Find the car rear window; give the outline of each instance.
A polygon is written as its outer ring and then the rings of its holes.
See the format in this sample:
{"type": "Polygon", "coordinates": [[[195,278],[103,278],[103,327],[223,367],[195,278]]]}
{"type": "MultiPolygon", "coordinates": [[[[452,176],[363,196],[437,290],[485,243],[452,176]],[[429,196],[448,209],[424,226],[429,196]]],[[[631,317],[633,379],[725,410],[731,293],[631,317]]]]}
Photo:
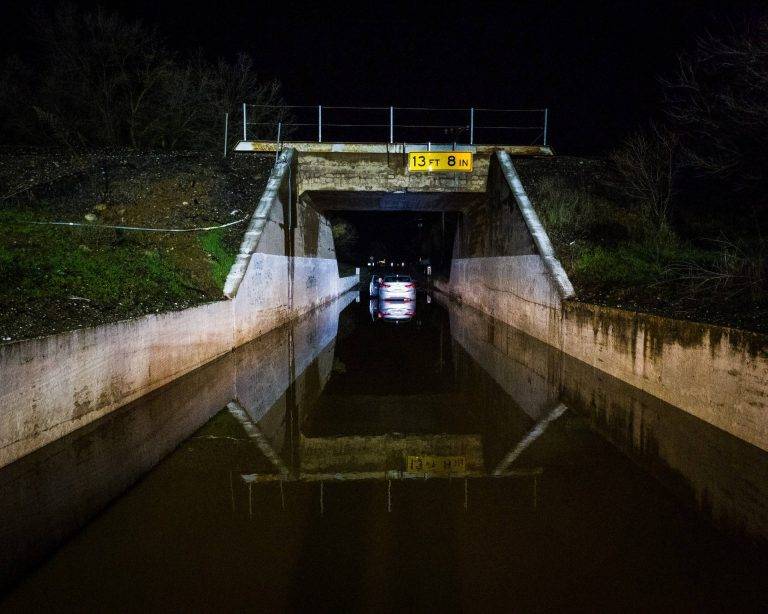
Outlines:
{"type": "Polygon", "coordinates": [[[410,276],[387,276],[383,278],[385,282],[405,282],[403,283],[411,282],[412,280],[410,276]]]}

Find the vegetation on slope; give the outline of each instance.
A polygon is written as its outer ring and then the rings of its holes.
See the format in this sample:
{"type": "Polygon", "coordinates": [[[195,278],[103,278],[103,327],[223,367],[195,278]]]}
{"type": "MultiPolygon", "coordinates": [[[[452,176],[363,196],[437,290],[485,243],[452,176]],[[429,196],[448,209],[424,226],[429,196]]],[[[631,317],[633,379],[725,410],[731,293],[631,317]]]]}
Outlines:
{"type": "Polygon", "coordinates": [[[768,332],[768,167],[764,153],[768,147],[768,19],[736,32],[701,37],[693,50],[679,58],[677,72],[663,82],[664,97],[656,121],[627,138],[605,161],[562,159],[521,164],[522,173],[582,299],[589,300],[768,332]]]}
{"type": "Polygon", "coordinates": [[[5,282],[0,297],[0,340],[7,341],[167,310],[179,309],[221,298],[224,281],[238,250],[248,218],[263,189],[273,159],[250,156],[223,161],[215,155],[192,153],[142,154],[125,151],[99,154],[75,161],[38,153],[0,156],[0,184],[7,192],[19,192],[4,200],[0,212],[0,277],[5,282]],[[125,226],[184,229],[219,225],[244,220],[227,228],[185,233],[115,230],[102,226],[125,226]],[[54,221],[84,223],[84,227],[39,224],[54,221]]]}
{"type": "Polygon", "coordinates": [[[607,160],[556,157],[552,159],[520,160],[515,163],[522,180],[566,270],[574,283],[578,300],[694,320],[730,325],[768,333],[768,293],[760,276],[761,262],[750,227],[740,234],[725,235],[715,219],[707,226],[700,219],[695,226],[680,216],[671,225],[654,223],[648,212],[626,197],[615,185],[611,163],[607,160]]]}

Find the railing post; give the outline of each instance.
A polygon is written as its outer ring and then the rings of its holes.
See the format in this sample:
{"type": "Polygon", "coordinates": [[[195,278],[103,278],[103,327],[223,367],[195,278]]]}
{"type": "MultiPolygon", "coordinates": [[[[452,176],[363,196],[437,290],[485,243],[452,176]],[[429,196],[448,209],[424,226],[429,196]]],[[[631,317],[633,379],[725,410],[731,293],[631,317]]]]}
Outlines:
{"type": "Polygon", "coordinates": [[[318,104],[318,142],[322,142],[322,106],[318,104]]]}
{"type": "Polygon", "coordinates": [[[548,125],[548,108],[544,108],[544,124],[543,141],[543,145],[547,147],[548,125]]]}
{"type": "Polygon", "coordinates": [[[393,122],[394,118],[394,107],[390,105],[390,144],[394,144],[394,124],[393,122]]]}
{"type": "Polygon", "coordinates": [[[228,112],[225,112],[225,116],[224,137],[224,156],[226,159],[227,153],[227,148],[228,126],[228,112]]]}
{"type": "Polygon", "coordinates": [[[276,163],[277,163],[279,156],[280,151],[281,135],[281,129],[282,123],[280,120],[278,123],[277,137],[276,156],[275,164],[276,163]]]}
{"type": "Polygon", "coordinates": [[[243,103],[242,107],[243,117],[243,141],[247,141],[247,120],[246,103],[243,103]]]}
{"type": "Polygon", "coordinates": [[[474,108],[470,108],[470,145],[474,145],[474,108]]]}

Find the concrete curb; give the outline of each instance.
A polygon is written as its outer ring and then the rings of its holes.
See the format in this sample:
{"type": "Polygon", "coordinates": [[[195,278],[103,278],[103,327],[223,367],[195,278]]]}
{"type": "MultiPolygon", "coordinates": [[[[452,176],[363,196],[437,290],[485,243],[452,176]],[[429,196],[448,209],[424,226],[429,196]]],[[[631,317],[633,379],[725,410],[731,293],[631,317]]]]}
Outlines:
{"type": "Polygon", "coordinates": [[[550,240],[527,195],[520,179],[515,169],[510,156],[506,151],[500,151],[496,154],[505,178],[514,196],[526,224],[532,236],[534,242],[544,263],[554,282],[561,299],[569,299],[575,296],[574,288],[567,274],[556,256],[550,240]]]}
{"type": "Polygon", "coordinates": [[[269,213],[275,202],[279,197],[279,192],[287,175],[290,179],[289,169],[293,166],[296,158],[296,153],[294,149],[285,149],[279,158],[272,170],[266,186],[246,231],[234,264],[231,268],[224,285],[223,294],[228,298],[234,298],[245,276],[252,255],[257,247],[268,218],[269,213]]]}

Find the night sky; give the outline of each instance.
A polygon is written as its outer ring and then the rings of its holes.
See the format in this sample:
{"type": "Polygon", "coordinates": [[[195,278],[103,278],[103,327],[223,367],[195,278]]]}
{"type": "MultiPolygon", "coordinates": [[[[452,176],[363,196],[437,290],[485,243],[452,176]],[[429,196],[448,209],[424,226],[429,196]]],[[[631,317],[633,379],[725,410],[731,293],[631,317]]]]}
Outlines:
{"type": "MultiPolygon", "coordinates": [[[[201,48],[209,57],[234,57],[239,50],[251,53],[262,75],[281,80],[289,104],[467,107],[550,107],[551,142],[559,153],[600,154],[658,110],[659,95],[658,76],[673,72],[677,58],[703,30],[724,31],[759,13],[760,2],[686,2],[559,2],[319,3],[313,6],[280,2],[195,2],[132,0],[101,5],[157,26],[177,52],[183,54],[201,48]]],[[[25,31],[30,5],[5,1],[0,9],[3,52],[27,52],[35,46],[25,31]]],[[[99,3],[74,2],[85,8],[99,3]]],[[[57,4],[44,1],[43,9],[57,4]]]]}
{"type": "MultiPolygon", "coordinates": [[[[76,0],[72,3],[86,10],[100,5],[157,28],[172,52],[183,58],[199,50],[210,59],[234,59],[240,51],[250,53],[262,77],[282,81],[285,100],[291,105],[431,107],[550,108],[549,142],[558,154],[605,155],[631,132],[660,114],[661,77],[674,75],[679,54],[691,49],[700,34],[731,32],[765,14],[765,3],[752,0],[668,2],[481,2],[341,3],[229,2],[183,2],[179,0],[124,0],[110,3],[76,0]]],[[[383,221],[364,215],[349,217],[360,233],[359,257],[364,258],[372,241],[384,238],[396,257],[417,258],[416,219],[383,221]]],[[[36,47],[29,28],[33,11],[51,11],[59,1],[40,0],[35,4],[0,2],[0,52],[32,56],[36,47]]],[[[360,138],[326,134],[326,140],[368,140],[360,138]]],[[[310,109],[296,121],[315,121],[315,111],[310,109]]],[[[406,123],[420,118],[402,113],[398,119],[406,123]]],[[[394,140],[421,140],[402,133],[394,140]]],[[[521,138],[490,141],[525,143],[521,138]]],[[[357,116],[350,121],[370,121],[369,117],[357,116]]],[[[456,136],[426,140],[462,140],[456,136]]],[[[428,228],[434,219],[423,219],[428,228]]]]}

